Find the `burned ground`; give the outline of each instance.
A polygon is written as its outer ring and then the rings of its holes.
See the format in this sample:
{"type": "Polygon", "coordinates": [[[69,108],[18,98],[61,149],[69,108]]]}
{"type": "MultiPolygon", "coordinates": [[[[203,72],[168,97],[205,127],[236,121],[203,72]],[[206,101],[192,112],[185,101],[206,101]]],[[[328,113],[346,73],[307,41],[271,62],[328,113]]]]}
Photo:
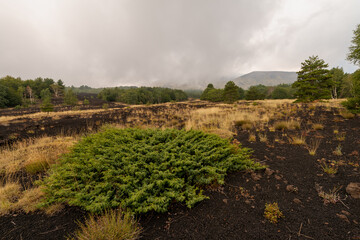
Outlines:
{"type": "MultiPolygon", "coordinates": [[[[272,127],[277,121],[290,119],[286,116],[271,119],[267,125],[262,127],[254,125],[248,129],[243,129],[238,125],[234,130],[234,138],[244,146],[253,149],[253,158],[269,167],[265,170],[254,172],[237,172],[229,174],[224,186],[213,186],[205,191],[210,198],[190,209],[176,202],[166,214],[151,213],[139,216],[140,223],[143,228],[142,239],[360,239],[360,200],[352,198],[345,190],[348,183],[360,181],[360,116],[349,119],[339,116],[339,109],[322,107],[310,107],[306,105],[297,105],[290,117],[300,123],[299,129],[289,129],[277,130],[272,127]],[[264,217],[265,203],[277,202],[284,215],[277,224],[269,223],[264,217]],[[307,145],[295,145],[290,143],[293,136],[302,136],[306,141],[307,145]],[[337,170],[336,174],[325,173],[322,167],[324,163],[328,166],[334,166],[337,170]],[[320,143],[313,156],[308,153],[312,143],[320,143]],[[333,189],[338,189],[334,194],[334,199],[324,197],[320,192],[330,194],[333,189]],[[315,123],[322,125],[323,129],[315,129],[311,126],[315,123]],[[333,152],[341,145],[341,155],[333,152]],[[249,141],[249,135],[255,135],[257,139],[249,141]],[[260,140],[259,136],[266,136],[265,140],[260,140]]],[[[155,123],[156,126],[165,126],[169,122],[173,122],[173,126],[181,128],[185,123],[185,119],[168,110],[169,105],[150,107],[115,109],[90,115],[82,118],[78,115],[63,117],[57,120],[49,117],[41,118],[36,126],[33,119],[25,119],[20,123],[10,123],[1,127],[0,131],[4,144],[12,134],[17,133],[19,138],[69,132],[85,132],[104,123],[132,124],[134,126],[155,123]],[[33,135],[25,134],[33,129],[33,135]]],[[[75,221],[82,221],[87,213],[77,208],[68,207],[51,217],[38,212],[29,214],[15,213],[0,217],[0,239],[63,239],[74,231],[76,227],[75,221]]],[[[177,108],[185,110],[206,107],[201,105],[190,107],[186,104],[176,104],[177,108]]]]}

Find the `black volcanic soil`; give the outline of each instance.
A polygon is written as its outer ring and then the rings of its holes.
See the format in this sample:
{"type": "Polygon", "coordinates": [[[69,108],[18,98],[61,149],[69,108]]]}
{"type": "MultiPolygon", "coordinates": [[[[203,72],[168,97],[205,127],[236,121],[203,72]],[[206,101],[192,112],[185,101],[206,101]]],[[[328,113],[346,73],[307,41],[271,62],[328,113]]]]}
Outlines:
{"type": "MultiPolygon", "coordinates": [[[[235,137],[244,146],[254,149],[253,157],[268,166],[268,170],[262,170],[255,173],[243,172],[229,173],[224,186],[205,191],[210,198],[202,202],[190,210],[180,204],[173,205],[167,214],[159,214],[155,213],[139,216],[141,225],[143,228],[142,239],[360,239],[360,199],[355,199],[347,194],[345,188],[351,182],[360,182],[360,174],[358,165],[360,161],[360,116],[348,120],[336,115],[336,110],[326,110],[318,107],[312,116],[300,109],[298,113],[302,120],[301,130],[277,131],[271,131],[266,128],[265,132],[268,138],[268,142],[248,142],[249,131],[238,129],[235,137]],[[311,156],[304,146],[290,145],[287,137],[306,133],[307,143],[312,139],[321,139],[320,145],[315,156],[311,156]],[[271,224],[263,217],[265,203],[277,202],[285,217],[279,220],[279,224],[271,224]],[[325,203],[315,188],[316,184],[322,187],[326,194],[335,187],[341,187],[338,193],[341,199],[335,203],[325,203]],[[334,176],[326,174],[320,166],[318,160],[334,160],[342,163],[334,176]],[[308,121],[320,122],[324,125],[324,129],[315,131],[310,128],[308,121]],[[345,141],[337,141],[334,129],[345,133],[345,141]],[[342,147],[343,156],[336,156],[333,152],[340,143],[342,147]],[[298,191],[287,191],[288,185],[293,185],[298,191]]],[[[0,239],[65,239],[76,227],[75,220],[83,221],[85,212],[77,208],[68,207],[60,213],[51,217],[37,213],[25,215],[21,213],[0,217],[0,239]]]]}

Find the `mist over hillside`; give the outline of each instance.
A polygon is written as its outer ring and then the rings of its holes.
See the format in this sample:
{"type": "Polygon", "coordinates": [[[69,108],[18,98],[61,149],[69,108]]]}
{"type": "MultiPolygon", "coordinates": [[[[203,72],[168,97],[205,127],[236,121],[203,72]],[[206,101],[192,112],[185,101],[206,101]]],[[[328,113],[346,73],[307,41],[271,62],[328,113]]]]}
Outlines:
{"type": "Polygon", "coordinates": [[[267,86],[274,86],[276,85],[285,83],[286,84],[290,84],[296,81],[297,79],[297,74],[296,72],[274,71],[254,71],[234,79],[235,84],[244,89],[248,89],[251,85],[252,86],[260,84],[267,86]]]}

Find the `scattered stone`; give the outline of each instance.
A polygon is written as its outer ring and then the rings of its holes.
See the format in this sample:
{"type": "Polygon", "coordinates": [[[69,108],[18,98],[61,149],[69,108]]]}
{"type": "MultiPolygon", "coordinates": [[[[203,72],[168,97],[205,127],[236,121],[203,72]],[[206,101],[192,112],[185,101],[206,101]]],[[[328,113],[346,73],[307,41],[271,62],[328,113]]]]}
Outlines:
{"type": "Polygon", "coordinates": [[[223,199],[223,201],[226,205],[228,203],[228,199],[223,199]]]}
{"type": "Polygon", "coordinates": [[[347,223],[351,223],[350,222],[347,217],[346,215],[342,214],[336,214],[339,218],[347,222],[347,223]]]}
{"type": "Polygon", "coordinates": [[[327,222],[324,223],[325,225],[329,225],[329,223],[327,222]]]}
{"type": "Polygon", "coordinates": [[[276,180],[281,180],[282,179],[281,176],[277,175],[274,176],[276,180]]]}
{"type": "Polygon", "coordinates": [[[271,168],[266,168],[265,173],[266,174],[269,176],[273,174],[275,171],[270,169],[271,168]]]}
{"type": "Polygon", "coordinates": [[[288,184],[288,181],[286,180],[282,181],[285,183],[283,184],[288,184]]]}
{"type": "Polygon", "coordinates": [[[360,183],[356,183],[352,182],[349,184],[348,184],[346,188],[346,192],[352,196],[352,197],[356,199],[360,198],[360,183]]]}
{"type": "Polygon", "coordinates": [[[297,188],[292,185],[287,185],[286,188],[287,191],[292,192],[297,192],[297,188]]]}
{"type": "Polygon", "coordinates": [[[293,202],[297,204],[301,204],[302,203],[300,199],[296,198],[295,199],[294,197],[293,202]]]}
{"type": "Polygon", "coordinates": [[[247,199],[245,201],[246,204],[251,204],[251,201],[247,199]]]}
{"type": "Polygon", "coordinates": [[[352,221],[356,224],[359,224],[358,221],[354,220],[352,221]]]}
{"type": "Polygon", "coordinates": [[[260,174],[252,173],[251,176],[254,181],[256,181],[260,180],[262,176],[260,174]]]}
{"type": "Polygon", "coordinates": [[[343,210],[340,212],[347,216],[348,216],[352,215],[347,211],[343,210]]]}

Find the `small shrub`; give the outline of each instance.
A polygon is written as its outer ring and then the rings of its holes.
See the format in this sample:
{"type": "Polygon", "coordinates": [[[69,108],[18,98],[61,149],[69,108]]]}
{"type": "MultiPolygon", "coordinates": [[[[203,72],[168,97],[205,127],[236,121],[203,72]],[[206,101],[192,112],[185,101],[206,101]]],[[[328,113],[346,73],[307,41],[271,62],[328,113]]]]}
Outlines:
{"type": "Polygon", "coordinates": [[[99,212],[104,209],[115,208],[122,206],[128,208],[135,213],[145,213],[151,211],[166,212],[171,202],[184,202],[190,208],[207,197],[202,194],[202,187],[211,184],[223,184],[227,172],[250,169],[258,169],[262,167],[251,160],[249,149],[232,145],[229,140],[223,139],[215,135],[193,130],[188,131],[171,129],[164,130],[148,129],[122,129],[106,128],[101,132],[85,137],[79,143],[75,145],[70,153],[64,156],[59,165],[55,165],[49,176],[42,181],[46,195],[46,201],[41,205],[45,207],[55,203],[64,203],[82,207],[91,212],[99,212]]]}
{"type": "Polygon", "coordinates": [[[139,238],[140,233],[140,229],[139,225],[129,212],[123,212],[120,210],[110,210],[105,212],[103,216],[95,216],[91,215],[84,224],[80,223],[79,224],[80,229],[75,232],[73,240],[124,240],[134,240],[139,238]]]}
{"type": "Polygon", "coordinates": [[[283,213],[280,210],[278,206],[278,203],[274,202],[275,203],[267,203],[265,206],[264,217],[271,223],[272,223],[276,224],[280,218],[284,217],[283,213]]]}
{"type": "Polygon", "coordinates": [[[89,105],[89,101],[86,97],[83,102],[84,105],[89,105]]]}

